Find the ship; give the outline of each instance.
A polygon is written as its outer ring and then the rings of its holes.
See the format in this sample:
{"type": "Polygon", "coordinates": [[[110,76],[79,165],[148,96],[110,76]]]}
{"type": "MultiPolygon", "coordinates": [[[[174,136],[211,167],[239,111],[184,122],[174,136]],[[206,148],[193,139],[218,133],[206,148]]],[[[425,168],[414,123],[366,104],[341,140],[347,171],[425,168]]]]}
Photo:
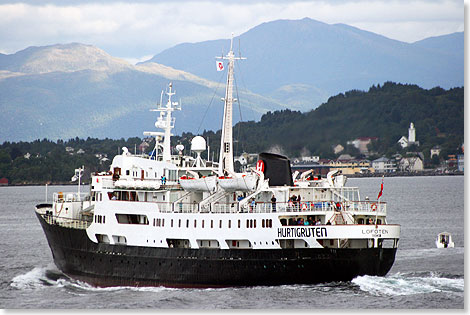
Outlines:
{"type": "Polygon", "coordinates": [[[80,192],[80,180],[83,168],[76,169],[79,182],[78,191],[53,193],[52,203],[36,204],[35,213],[44,231],[55,265],[67,276],[98,287],[119,286],[215,287],[299,284],[311,284],[336,281],[349,281],[361,275],[385,276],[393,265],[399,242],[400,225],[387,223],[387,202],[362,200],[358,187],[346,186],[347,178],[338,171],[333,171],[322,177],[314,176],[312,170],[292,173],[289,159],[285,156],[265,152],[259,153],[257,162],[241,172],[235,171],[232,132],[232,115],[234,75],[234,61],[245,58],[234,56],[232,35],[230,51],[220,58],[227,66],[227,78],[225,90],[223,119],[218,162],[200,157],[207,149],[206,139],[198,135],[191,140],[191,154],[185,156],[183,144],[176,145],[176,152],[171,150],[171,131],[176,121],[171,112],[182,109],[180,103],[172,100],[174,93],[171,82],[166,90],[167,102],[163,104],[163,91],[160,101],[153,110],[160,112],[154,126],[164,131],[147,131],[143,135],[155,138],[155,147],[150,154],[133,154],[125,147],[113,159],[109,171],[91,174],[88,192],[80,192]]]}

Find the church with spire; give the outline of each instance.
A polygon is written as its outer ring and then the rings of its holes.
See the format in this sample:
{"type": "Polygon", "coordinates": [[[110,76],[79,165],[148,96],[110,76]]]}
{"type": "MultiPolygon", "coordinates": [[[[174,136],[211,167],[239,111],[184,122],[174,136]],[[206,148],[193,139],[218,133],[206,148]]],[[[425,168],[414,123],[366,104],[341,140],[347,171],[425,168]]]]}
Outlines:
{"type": "Polygon", "coordinates": [[[416,141],[416,130],[413,123],[411,121],[408,131],[408,138],[407,138],[404,136],[401,137],[398,141],[402,148],[404,148],[408,147],[412,145],[416,145],[419,146],[419,141],[416,141]]]}

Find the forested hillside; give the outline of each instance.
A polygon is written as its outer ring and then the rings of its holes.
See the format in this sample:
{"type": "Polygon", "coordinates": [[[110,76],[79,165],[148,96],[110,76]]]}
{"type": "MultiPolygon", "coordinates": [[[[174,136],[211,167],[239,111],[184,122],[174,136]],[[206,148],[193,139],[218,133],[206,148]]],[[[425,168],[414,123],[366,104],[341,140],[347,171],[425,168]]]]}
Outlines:
{"type": "Polygon", "coordinates": [[[132,150],[143,141],[139,138],[133,138],[116,140],[108,139],[101,140],[92,138],[84,139],[75,138],[65,141],[61,140],[54,142],[46,139],[29,142],[4,142],[0,147],[0,178],[5,177],[9,180],[10,184],[32,184],[55,183],[68,183],[74,174],[75,169],[85,165],[85,177],[89,177],[90,172],[109,170],[110,163],[114,155],[118,154],[120,148],[126,146],[132,150]],[[70,152],[65,151],[67,147],[75,149],[70,152]],[[107,156],[111,160],[99,160],[107,156]],[[83,153],[77,153],[80,149],[84,151],[83,153]]]}
{"type": "Polygon", "coordinates": [[[398,151],[397,142],[401,136],[408,136],[408,127],[412,121],[415,126],[417,139],[421,144],[418,150],[429,156],[429,149],[435,145],[440,145],[445,152],[454,153],[464,140],[464,88],[456,88],[447,90],[437,87],[429,90],[423,89],[415,85],[406,85],[389,82],[382,85],[372,86],[367,92],[354,90],[331,97],[328,101],[316,109],[306,113],[288,110],[265,113],[259,123],[249,122],[242,123],[235,127],[234,136],[240,129],[240,143],[243,150],[250,152],[268,150],[275,146],[281,147],[288,156],[296,156],[307,154],[333,158],[332,145],[341,144],[345,147],[347,141],[360,137],[379,137],[373,149],[377,150],[379,155],[384,154],[390,155],[398,151]]]}
{"type": "MultiPolygon", "coordinates": [[[[415,85],[405,85],[388,82],[380,86],[373,86],[367,91],[351,91],[331,97],[328,101],[316,109],[305,113],[288,110],[269,112],[263,115],[259,122],[252,121],[239,123],[233,127],[235,155],[243,152],[256,153],[267,151],[283,153],[290,158],[306,155],[317,155],[323,158],[335,158],[332,147],[337,144],[342,144],[353,155],[346,142],[359,137],[377,137],[378,141],[372,143],[371,150],[376,152],[370,159],[384,155],[390,156],[398,152],[404,154],[412,150],[423,152],[425,157],[429,159],[429,149],[436,145],[440,145],[442,149],[440,157],[444,159],[450,154],[461,153],[461,146],[464,140],[464,88],[455,88],[447,90],[437,87],[429,90],[423,89],[415,85]],[[416,130],[416,140],[420,142],[420,146],[403,149],[396,144],[401,136],[407,136],[410,122],[414,123],[416,130]]],[[[131,152],[139,152],[138,148],[142,141],[139,137],[118,140],[89,138],[85,140],[78,138],[53,142],[46,139],[29,142],[4,142],[0,147],[0,178],[5,177],[13,184],[25,183],[68,182],[73,174],[75,169],[85,164],[86,172],[108,170],[110,162],[123,146],[127,146],[131,152]],[[72,152],[67,152],[66,147],[74,148],[72,152]],[[106,155],[110,160],[102,159],[106,155]]],[[[217,159],[220,137],[220,132],[204,131],[203,136],[209,140],[210,149],[217,159]]],[[[189,132],[172,138],[172,147],[181,142],[185,147],[185,154],[189,154],[190,141],[194,135],[189,132]]],[[[137,135],[143,130],[136,130],[137,135]]],[[[153,148],[153,141],[148,149],[153,148]]]]}

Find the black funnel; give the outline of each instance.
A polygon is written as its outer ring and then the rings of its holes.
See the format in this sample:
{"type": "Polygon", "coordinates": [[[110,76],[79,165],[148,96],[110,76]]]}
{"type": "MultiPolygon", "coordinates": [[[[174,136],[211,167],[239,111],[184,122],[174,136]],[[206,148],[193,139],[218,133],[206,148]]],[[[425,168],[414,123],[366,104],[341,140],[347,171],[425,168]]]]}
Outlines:
{"type": "Polygon", "coordinates": [[[269,186],[293,186],[292,173],[290,165],[290,162],[287,157],[281,155],[270,153],[266,153],[264,152],[259,154],[259,161],[262,161],[263,166],[264,170],[264,176],[269,179],[269,186]]]}

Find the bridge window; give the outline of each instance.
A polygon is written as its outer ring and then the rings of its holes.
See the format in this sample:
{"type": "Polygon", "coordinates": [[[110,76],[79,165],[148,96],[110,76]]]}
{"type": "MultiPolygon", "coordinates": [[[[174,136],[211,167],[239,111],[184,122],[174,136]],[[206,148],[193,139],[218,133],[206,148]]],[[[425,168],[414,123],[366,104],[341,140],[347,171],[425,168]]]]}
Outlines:
{"type": "Polygon", "coordinates": [[[132,214],[117,214],[119,213],[115,214],[118,223],[123,224],[132,224],[149,225],[149,223],[148,219],[146,215],[132,214]]]}

